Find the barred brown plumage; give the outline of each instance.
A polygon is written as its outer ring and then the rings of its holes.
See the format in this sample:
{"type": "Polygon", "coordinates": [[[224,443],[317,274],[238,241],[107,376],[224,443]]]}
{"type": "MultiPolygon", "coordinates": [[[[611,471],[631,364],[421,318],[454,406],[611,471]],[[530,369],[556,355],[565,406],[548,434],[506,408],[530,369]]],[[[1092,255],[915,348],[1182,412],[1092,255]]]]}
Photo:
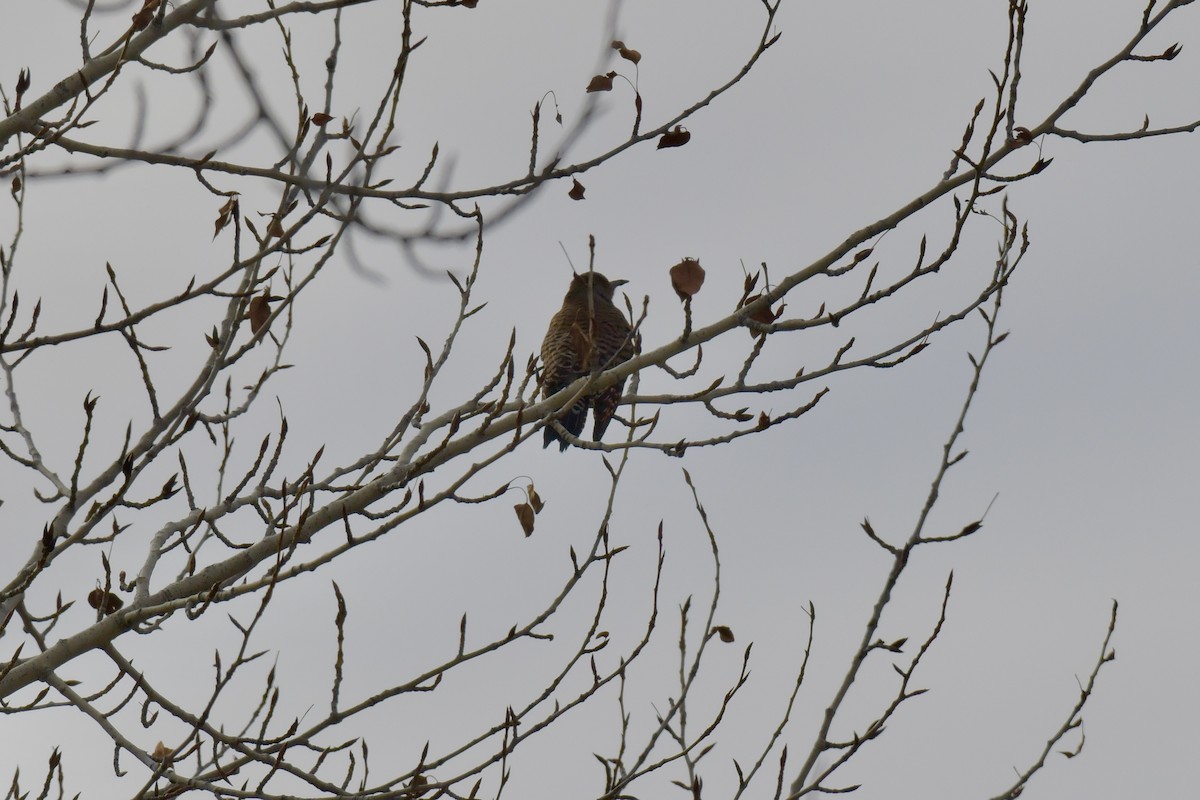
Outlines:
{"type": "MultiPolygon", "coordinates": [[[[543,367],[540,381],[544,397],[549,397],[582,377],[611,368],[635,356],[636,346],[629,322],[613,302],[613,290],[627,281],[621,280],[612,281],[595,271],[573,276],[561,308],[552,319],[542,344],[541,353],[543,367]]],[[[558,419],[563,428],[578,438],[582,433],[588,408],[593,408],[593,439],[599,441],[615,412],[623,393],[624,379],[608,388],[582,397],[558,419]]],[[[546,425],[544,436],[544,447],[556,440],[564,451],[568,444],[551,425],[546,425]]]]}

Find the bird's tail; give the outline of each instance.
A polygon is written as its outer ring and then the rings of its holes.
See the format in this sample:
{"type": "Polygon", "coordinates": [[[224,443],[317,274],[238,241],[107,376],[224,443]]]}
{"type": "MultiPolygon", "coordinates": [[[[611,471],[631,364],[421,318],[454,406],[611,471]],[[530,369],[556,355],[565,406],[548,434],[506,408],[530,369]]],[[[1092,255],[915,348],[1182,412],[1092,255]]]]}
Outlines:
{"type": "MultiPolygon", "coordinates": [[[[558,419],[560,425],[575,437],[581,436],[585,424],[588,406],[586,399],[581,399],[568,411],[558,419]]],[[[566,450],[568,443],[558,432],[553,425],[547,424],[544,429],[544,447],[548,446],[553,442],[558,441],[561,452],[566,450]]]]}

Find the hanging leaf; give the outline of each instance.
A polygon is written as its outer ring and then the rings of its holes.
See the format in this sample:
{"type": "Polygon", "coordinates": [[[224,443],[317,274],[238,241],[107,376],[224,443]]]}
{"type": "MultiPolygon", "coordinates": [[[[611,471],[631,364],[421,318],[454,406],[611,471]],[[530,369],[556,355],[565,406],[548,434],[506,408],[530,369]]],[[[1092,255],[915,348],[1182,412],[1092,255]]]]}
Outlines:
{"type": "Polygon", "coordinates": [[[672,148],[682,146],[690,140],[691,133],[679,125],[678,125],[663,134],[660,138],[656,149],[672,148]]]}
{"type": "Polygon", "coordinates": [[[535,511],[532,505],[527,502],[515,505],[514,510],[524,532],[526,537],[533,534],[535,522],[535,511]]]}
{"type": "Polygon", "coordinates": [[[606,74],[597,75],[592,78],[586,88],[586,92],[590,93],[595,92],[604,92],[611,91],[613,87],[613,80],[617,74],[616,72],[610,72],[606,74]]]}
{"type": "Polygon", "coordinates": [[[723,625],[713,626],[712,633],[718,636],[723,643],[732,643],[736,640],[730,627],[723,625]]]}
{"type": "Polygon", "coordinates": [[[617,50],[622,57],[636,65],[640,62],[641,58],[640,52],[626,47],[622,41],[614,40],[611,45],[614,50],[617,50]]]}
{"type": "Polygon", "coordinates": [[[576,201],[584,199],[585,187],[577,180],[573,180],[573,185],[568,194],[571,199],[576,201]]]}
{"type": "Polygon", "coordinates": [[[223,205],[219,211],[218,217],[215,224],[213,239],[228,225],[238,207],[238,201],[235,196],[231,196],[223,205]]]}

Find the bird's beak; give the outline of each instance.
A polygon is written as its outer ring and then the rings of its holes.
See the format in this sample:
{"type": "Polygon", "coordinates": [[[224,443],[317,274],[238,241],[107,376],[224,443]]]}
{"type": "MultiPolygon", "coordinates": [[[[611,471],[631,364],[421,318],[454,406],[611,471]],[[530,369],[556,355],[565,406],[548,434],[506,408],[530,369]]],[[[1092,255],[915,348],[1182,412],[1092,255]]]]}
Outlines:
{"type": "Polygon", "coordinates": [[[610,281],[610,285],[614,288],[627,284],[629,280],[623,279],[616,280],[610,281]]]}

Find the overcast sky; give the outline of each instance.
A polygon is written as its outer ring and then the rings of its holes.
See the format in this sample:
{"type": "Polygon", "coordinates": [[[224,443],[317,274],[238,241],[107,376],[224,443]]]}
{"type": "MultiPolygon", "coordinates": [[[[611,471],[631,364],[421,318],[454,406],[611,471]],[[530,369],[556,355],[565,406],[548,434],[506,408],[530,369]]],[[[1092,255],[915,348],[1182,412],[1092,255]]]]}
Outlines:
{"type": "MultiPolygon", "coordinates": [[[[915,681],[931,692],[910,702],[833,783],[862,783],[857,798],[991,797],[1011,783],[1063,721],[1099,651],[1113,598],[1121,601],[1115,652],[1085,713],[1086,746],[1078,759],[1053,758],[1026,797],[1177,797],[1195,784],[1200,531],[1196,518],[1200,343],[1194,310],[1200,279],[1195,249],[1200,156],[1194,136],[1111,145],[1045,140],[1049,169],[1011,191],[1011,208],[1028,223],[1032,247],[1006,294],[999,327],[1013,331],[989,364],[962,443],[971,453],[945,485],[934,528],[950,534],[990,508],[983,531],[968,540],[919,552],[883,622],[883,637],[922,639],[934,624],[948,572],[956,576],[945,629],[915,681]]],[[[597,269],[651,300],[646,349],[678,336],[682,318],[666,269],[685,255],[699,258],[709,277],[693,308],[699,325],[728,313],[740,293],[744,265],[790,274],[938,182],[1002,59],[1007,24],[1002,0],[921,0],[917,2],[787,3],[777,20],[782,39],[739,86],[688,121],[692,141],[675,151],[644,145],[581,177],[587,199],[576,203],[558,183],[487,237],[479,289],[488,309],[473,319],[434,403],[455,403],[497,365],[515,325],[519,365],[535,350],[572,274],[587,263],[587,235],[597,236],[597,269]]],[[[864,516],[893,543],[911,532],[971,376],[967,352],[981,349],[983,325],[973,317],[901,368],[840,376],[817,410],[766,435],[678,460],[639,452],[619,496],[612,537],[631,548],[609,625],[633,627],[644,616],[656,526],[664,519],[668,553],[662,640],[643,665],[633,713],[645,722],[672,689],[675,609],[689,592],[707,598],[712,562],[680,469],[690,470],[722,547],[722,621],[739,642],[713,654],[708,689],[715,698],[736,675],[743,644],[754,640],[753,675],[721,732],[710,784],[717,797],[733,783],[729,758],[750,758],[782,711],[804,646],[806,604],[818,609],[812,665],[786,738],[798,766],[891,564],[859,529],[864,516]]],[[[333,635],[330,580],[339,580],[351,609],[352,674],[365,692],[425,662],[413,651],[453,645],[461,613],[502,630],[537,606],[565,574],[568,546],[586,547],[602,509],[606,474],[596,453],[544,451],[530,442],[480,484],[480,491],[524,474],[549,502],[532,539],[522,538],[507,503],[446,509],[290,590],[266,640],[292,684],[287,714],[304,714],[306,681],[327,681],[328,652],[305,656],[305,637],[333,635]]],[[[418,32],[429,37],[412,62],[394,166],[399,184],[419,173],[435,141],[444,156],[430,183],[475,186],[525,172],[531,106],[552,90],[569,125],[596,65],[633,73],[606,51],[603,4],[482,0],[477,9],[418,14],[418,32]]],[[[448,282],[423,275],[392,244],[356,239],[357,266],[342,258],[301,305],[287,372],[260,411],[265,428],[277,424],[276,394],[288,414],[298,464],[322,444],[341,462],[377,440],[410,401],[423,358],[413,337],[441,340],[457,296],[448,282]]],[[[228,259],[228,242],[211,241],[216,200],[185,171],[148,167],[33,186],[19,261],[22,298],[43,296],[48,330],[95,312],[106,261],[128,276],[139,304],[159,298],[228,259]]],[[[655,125],[732,76],[756,44],[762,5],[751,0],[629,2],[617,33],[643,56],[637,75],[647,122],[655,125]]],[[[1020,125],[1034,124],[1133,33],[1142,5],[1111,0],[1032,2],[1024,53],[1020,125]]],[[[1063,122],[1092,133],[1199,119],[1200,8],[1184,8],[1152,44],[1184,44],[1173,63],[1123,65],[1063,122]]],[[[119,404],[132,367],[121,347],[52,353],[24,385],[31,419],[62,458],[71,455],[89,389],[119,404]]],[[[37,95],[79,66],[77,11],[66,3],[26,0],[0,8],[0,81],[9,93],[20,68],[31,67],[37,95]]],[[[952,268],[854,327],[867,341],[918,329],[969,300],[989,273],[1001,227],[979,218],[952,268]]],[[[391,69],[396,9],[347,9],[337,115],[366,114],[391,69]]],[[[148,145],[179,132],[193,100],[167,80],[135,71],[82,139],[124,146],[135,83],[150,97],[148,145]]],[[[516,702],[481,682],[449,688],[453,711],[413,707],[403,719],[378,720],[371,747],[416,756],[422,743],[473,710],[516,702]]],[[[617,714],[567,724],[544,763],[516,762],[513,791],[545,799],[597,781],[592,751],[558,750],[617,714]]],[[[16,752],[24,775],[36,775],[70,715],[0,717],[0,779],[8,779],[16,752]]],[[[42,520],[24,477],[0,463],[0,564],[22,562],[42,520]]],[[[922,234],[940,243],[953,209],[941,203],[887,235],[877,253],[897,271],[913,261],[922,234]]],[[[631,91],[620,82],[570,156],[581,158],[622,140],[631,125],[631,91]]],[[[321,20],[294,19],[307,89],[317,99],[330,30],[321,20]]],[[[883,658],[858,683],[845,713],[864,727],[895,681],[883,658]]],[[[768,342],[767,364],[818,365],[834,339],[796,335],[768,342]]],[[[112,783],[111,748],[75,750],[68,792],[87,790],[84,773],[112,783]]],[[[264,73],[279,72],[279,108],[292,102],[275,29],[263,26],[252,48],[264,73]]],[[[705,351],[711,375],[738,368],[749,335],[705,351]]],[[[465,274],[469,248],[422,248],[424,266],[465,274]]],[[[789,314],[814,313],[828,284],[811,283],[789,297],[789,314]]],[[[177,671],[207,681],[216,637],[177,671]]],[[[204,346],[199,334],[154,330],[184,352],[204,346]]],[[[498,665],[505,687],[541,657],[530,647],[529,662],[498,665]]],[[[680,436],[708,423],[688,413],[663,423],[680,436]]],[[[94,26],[106,44],[129,18],[121,13],[94,26]]],[[[0,241],[12,236],[11,203],[0,217],[0,241]]],[[[644,392],[668,386],[659,371],[643,377],[644,392]]],[[[378,212],[382,224],[409,225],[399,210],[378,212]]],[[[765,397],[768,412],[802,400],[765,397]]],[[[265,211],[270,192],[243,201],[265,211]]]]}

